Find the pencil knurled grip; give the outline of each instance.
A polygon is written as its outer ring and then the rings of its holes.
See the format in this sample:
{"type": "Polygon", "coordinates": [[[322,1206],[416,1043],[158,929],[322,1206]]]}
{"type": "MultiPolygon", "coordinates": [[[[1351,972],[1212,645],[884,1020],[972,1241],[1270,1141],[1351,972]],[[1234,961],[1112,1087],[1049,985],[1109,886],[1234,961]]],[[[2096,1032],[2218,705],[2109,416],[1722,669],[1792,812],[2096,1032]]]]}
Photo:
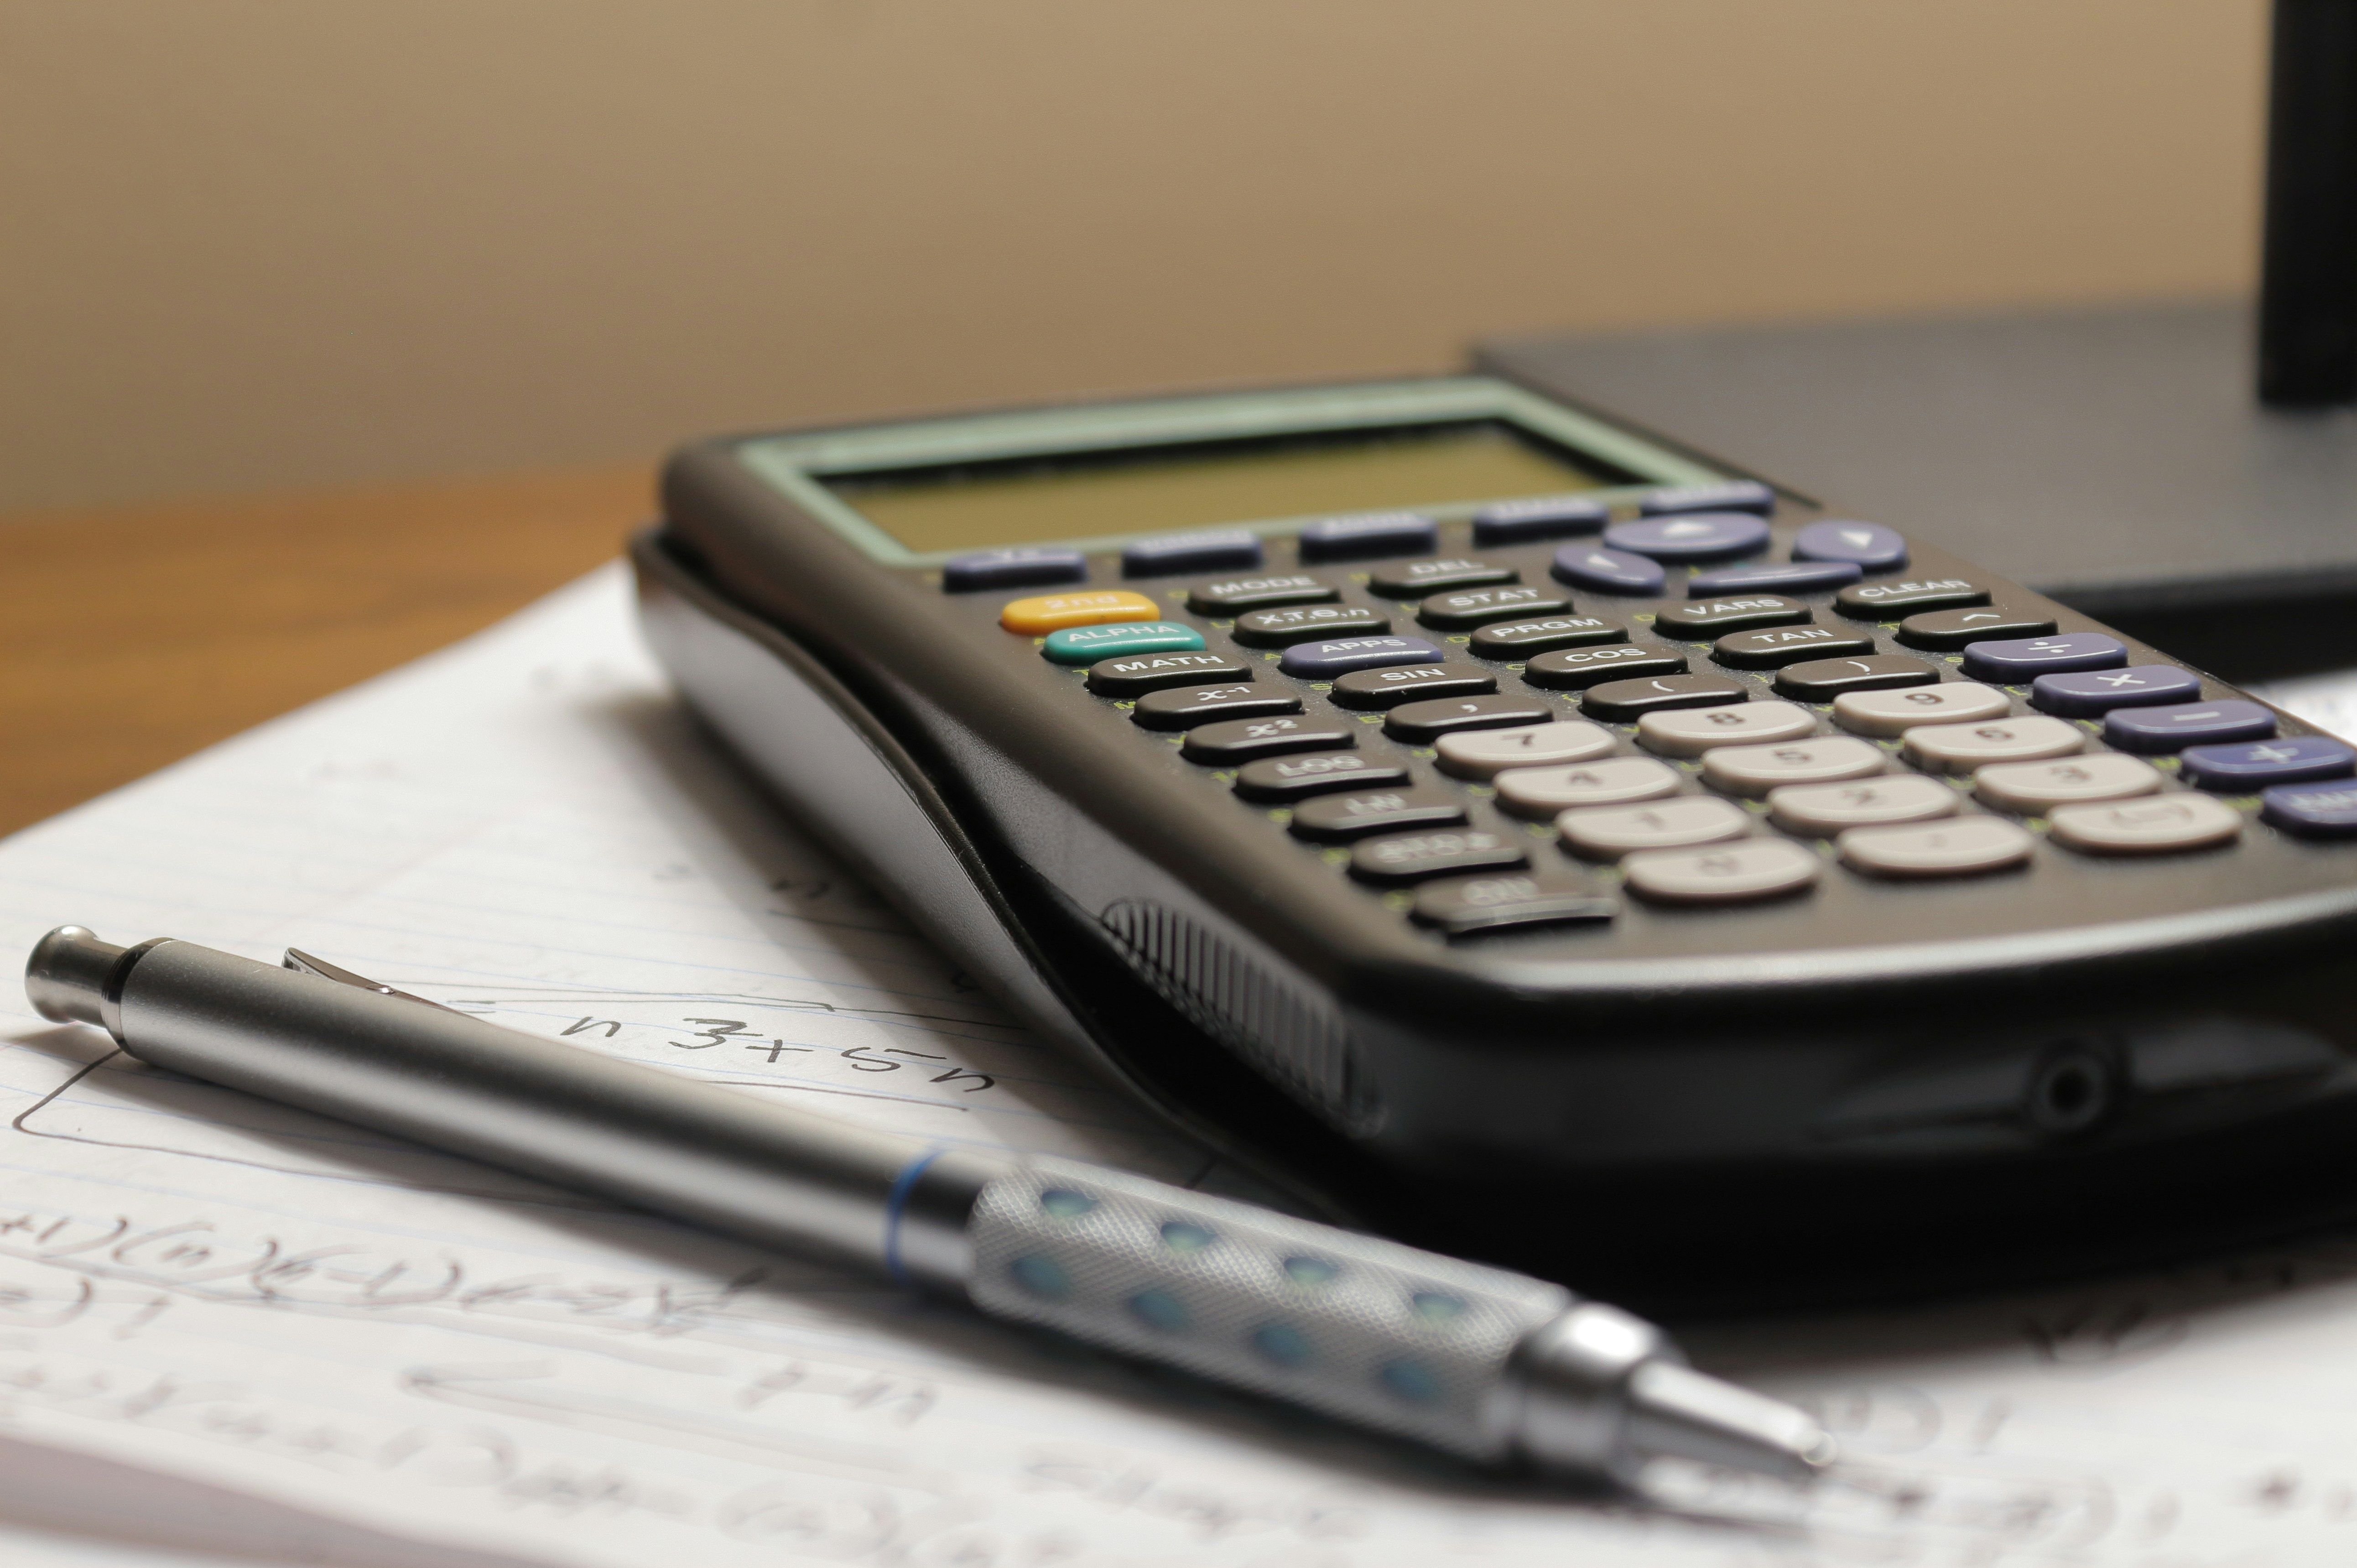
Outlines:
{"type": "Polygon", "coordinates": [[[1508,1457],[1518,1412],[1506,1366],[1519,1341],[1576,1304],[1570,1293],[1539,1281],[1096,1166],[1040,1158],[993,1178],[976,1202],[968,1228],[974,1262],[967,1291],[980,1309],[1403,1434],[1483,1462],[1508,1457]]]}

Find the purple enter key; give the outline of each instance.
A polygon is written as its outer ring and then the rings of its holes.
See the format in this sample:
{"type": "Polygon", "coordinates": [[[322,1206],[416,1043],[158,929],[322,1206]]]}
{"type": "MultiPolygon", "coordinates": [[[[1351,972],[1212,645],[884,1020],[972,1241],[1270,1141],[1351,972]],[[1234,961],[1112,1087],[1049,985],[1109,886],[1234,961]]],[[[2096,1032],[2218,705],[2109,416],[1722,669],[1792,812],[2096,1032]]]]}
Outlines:
{"type": "Polygon", "coordinates": [[[2357,771],[2357,751],[2337,740],[2321,735],[2267,739],[2255,742],[2191,746],[2180,755],[2181,774],[2205,789],[2253,793],[2270,786],[2347,778],[2357,771]]]}
{"type": "Polygon", "coordinates": [[[1971,679],[2006,683],[2023,683],[2048,673],[2117,668],[2126,663],[2126,647],[2115,638],[2094,633],[2071,633],[2031,638],[1979,641],[1965,646],[1963,671],[1971,679]]]}
{"type": "Polygon", "coordinates": [[[1283,674],[1312,680],[1329,680],[1354,671],[1395,665],[1434,663],[1441,659],[1440,650],[1427,640],[1398,636],[1376,636],[1297,644],[1285,651],[1278,666],[1283,674]]]}

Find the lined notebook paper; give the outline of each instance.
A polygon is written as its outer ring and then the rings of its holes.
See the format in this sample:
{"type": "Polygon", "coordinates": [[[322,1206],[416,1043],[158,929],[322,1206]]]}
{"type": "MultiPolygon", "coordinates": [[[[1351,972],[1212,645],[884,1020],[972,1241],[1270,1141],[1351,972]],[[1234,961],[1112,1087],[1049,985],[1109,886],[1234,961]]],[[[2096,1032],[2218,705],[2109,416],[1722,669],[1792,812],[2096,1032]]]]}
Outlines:
{"type": "MultiPolygon", "coordinates": [[[[1813,1495],[1663,1466],[1641,1507],[1493,1482],[1342,1431],[456,1159],[137,1066],[94,1032],[38,1021],[8,983],[0,1073],[0,1507],[8,1562],[130,1568],[188,1561],[163,1541],[255,1559],[400,1565],[870,1563],[970,1568],[1350,1568],[1435,1563],[2301,1563],[2357,1558],[2357,1238],[2148,1279],[1922,1311],[1689,1334],[1701,1362],[1821,1410],[1853,1461],[1813,1495]]],[[[609,569],[470,642],[258,730],[0,845],[0,954],[69,919],[122,941],[166,933],[272,961],[288,944],[496,1022],[874,1124],[952,1142],[1075,1155],[1184,1182],[1203,1178],[1206,1156],[1037,1042],[766,806],[681,716],[630,629],[623,577],[609,569]]]]}

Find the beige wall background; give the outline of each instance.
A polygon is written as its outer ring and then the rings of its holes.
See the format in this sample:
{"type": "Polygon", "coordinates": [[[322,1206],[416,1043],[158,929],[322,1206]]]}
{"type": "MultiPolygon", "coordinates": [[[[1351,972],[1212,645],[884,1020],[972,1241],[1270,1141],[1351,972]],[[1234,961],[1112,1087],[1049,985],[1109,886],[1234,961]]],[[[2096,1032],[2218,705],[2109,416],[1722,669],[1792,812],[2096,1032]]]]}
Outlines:
{"type": "Polygon", "coordinates": [[[2222,294],[2253,275],[2266,14],[2252,0],[0,0],[0,508],[28,509],[637,460],[707,430],[1099,392],[1443,368],[1482,334],[2222,294]]]}

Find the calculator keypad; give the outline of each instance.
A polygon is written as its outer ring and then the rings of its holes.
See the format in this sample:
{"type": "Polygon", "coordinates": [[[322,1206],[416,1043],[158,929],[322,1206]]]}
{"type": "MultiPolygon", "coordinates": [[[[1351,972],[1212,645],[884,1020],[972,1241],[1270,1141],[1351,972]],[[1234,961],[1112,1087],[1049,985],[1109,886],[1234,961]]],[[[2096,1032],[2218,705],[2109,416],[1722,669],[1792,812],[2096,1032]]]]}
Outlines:
{"type": "MultiPolygon", "coordinates": [[[[1740,506],[1671,507],[1618,521],[1577,497],[1498,507],[1487,532],[1436,528],[1422,513],[1367,514],[1306,532],[1292,572],[1284,558],[1146,595],[1083,588],[1008,603],[1002,625],[1029,631],[1050,666],[1114,647],[1067,676],[1125,710],[1134,730],[1275,822],[1294,848],[1437,935],[1526,931],[1575,941],[1581,927],[1711,918],[1708,909],[1830,896],[1828,886],[2004,886],[2025,867],[2223,849],[2257,816],[2288,836],[2357,839],[2357,749],[2319,736],[2276,736],[2276,715],[2164,662],[2135,663],[2118,638],[2058,628],[2049,609],[2002,603],[1986,584],[1910,562],[1907,541],[1878,524],[1829,519],[1796,529],[1780,548],[1763,514],[1740,506]],[[1477,553],[1444,553],[1472,532],[1477,553]]],[[[1191,544],[1149,541],[1169,561],[1191,544]]]]}

